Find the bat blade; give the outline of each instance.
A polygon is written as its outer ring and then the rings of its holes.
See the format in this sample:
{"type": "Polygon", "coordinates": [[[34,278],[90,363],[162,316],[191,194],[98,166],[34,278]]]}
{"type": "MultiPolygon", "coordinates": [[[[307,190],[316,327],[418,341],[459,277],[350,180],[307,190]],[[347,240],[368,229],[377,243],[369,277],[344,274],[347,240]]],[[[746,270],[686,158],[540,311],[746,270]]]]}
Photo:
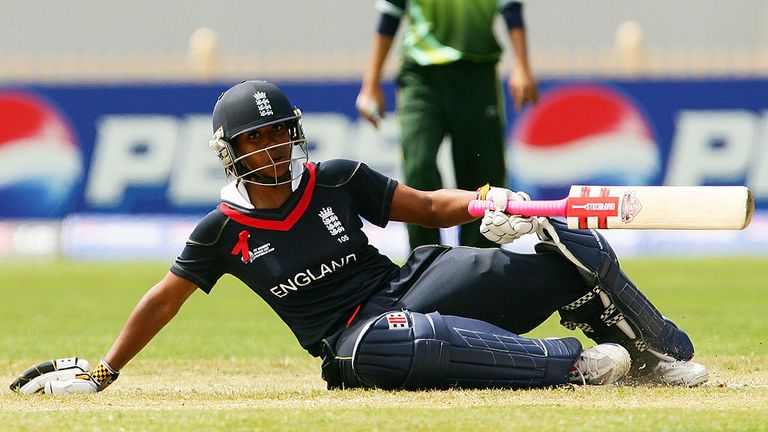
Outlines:
{"type": "Polygon", "coordinates": [[[716,230],[738,230],[746,228],[749,224],[754,210],[754,201],[750,190],[742,186],[571,186],[565,215],[570,228],[649,229],[695,230],[699,229],[716,230]]]}
{"type": "MultiPolygon", "coordinates": [[[[554,216],[565,217],[570,228],[633,229],[708,230],[738,230],[748,227],[754,212],[754,201],[751,191],[744,186],[590,186],[574,185],[571,189],[568,197],[561,200],[513,202],[508,203],[507,213],[528,216],[554,216]]],[[[469,213],[480,217],[484,210],[493,207],[491,202],[475,201],[470,204],[469,213]]]]}

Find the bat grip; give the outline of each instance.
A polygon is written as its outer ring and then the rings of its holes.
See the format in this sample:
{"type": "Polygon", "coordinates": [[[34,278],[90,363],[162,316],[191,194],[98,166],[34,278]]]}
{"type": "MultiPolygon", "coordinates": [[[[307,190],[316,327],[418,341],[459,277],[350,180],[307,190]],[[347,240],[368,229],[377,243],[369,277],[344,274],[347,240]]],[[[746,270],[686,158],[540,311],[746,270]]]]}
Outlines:
{"type": "MultiPolygon", "coordinates": [[[[566,216],[567,198],[559,200],[519,201],[508,201],[507,206],[506,213],[527,216],[557,216],[561,217],[566,216]]],[[[468,207],[469,214],[475,217],[482,217],[486,209],[493,209],[494,205],[492,201],[486,200],[472,200],[468,207]]]]}

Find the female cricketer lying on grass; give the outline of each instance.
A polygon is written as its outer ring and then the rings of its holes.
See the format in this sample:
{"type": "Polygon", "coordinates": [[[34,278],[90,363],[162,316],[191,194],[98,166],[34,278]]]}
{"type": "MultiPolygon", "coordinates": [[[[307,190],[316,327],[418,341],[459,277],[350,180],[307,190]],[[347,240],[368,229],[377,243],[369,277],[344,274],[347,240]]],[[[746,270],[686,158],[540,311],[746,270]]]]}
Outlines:
{"type": "Polygon", "coordinates": [[[233,274],[267,302],[294,333],[300,344],[312,355],[323,357],[322,375],[330,388],[373,387],[395,389],[515,387],[526,388],[576,383],[602,384],[624,379],[687,386],[699,385],[708,379],[706,367],[690,361],[695,351],[687,335],[659,312],[620,269],[617,258],[604,238],[594,230],[568,230],[560,221],[509,215],[499,210],[487,210],[480,230],[491,240],[504,244],[533,232],[542,239],[533,254],[519,254],[498,248],[484,249],[435,245],[416,248],[401,268],[371,246],[362,229],[361,217],[383,228],[389,220],[446,228],[473,220],[467,211],[468,202],[477,198],[492,200],[497,209],[506,209],[507,200],[529,199],[525,194],[486,186],[475,191],[441,189],[430,193],[409,188],[357,162],[338,160],[309,163],[300,112],[274,84],[258,80],[239,83],[220,96],[213,112],[214,135],[211,144],[232,180],[221,192],[222,203],[199,223],[167,275],[141,299],[103,361],[90,373],[84,360],[62,359],[31,369],[11,386],[26,392],[64,393],[101,391],[116,379],[119,372],[176,314],[197,287],[208,294],[223,274],[233,274]],[[538,326],[557,310],[564,326],[580,330],[600,345],[584,350],[576,338],[531,339],[519,336],[538,326]]]}

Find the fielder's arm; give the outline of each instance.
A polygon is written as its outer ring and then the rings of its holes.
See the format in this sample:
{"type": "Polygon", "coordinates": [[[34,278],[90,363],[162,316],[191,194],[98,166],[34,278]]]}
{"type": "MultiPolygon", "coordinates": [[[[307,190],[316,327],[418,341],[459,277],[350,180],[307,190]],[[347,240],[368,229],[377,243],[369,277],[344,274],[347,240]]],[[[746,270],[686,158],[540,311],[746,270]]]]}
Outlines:
{"type": "Polygon", "coordinates": [[[501,12],[504,18],[508,28],[508,34],[515,56],[515,62],[512,68],[512,72],[508,82],[509,92],[514,101],[516,111],[519,111],[526,103],[535,103],[538,99],[538,85],[535,79],[530,65],[526,32],[522,10],[523,5],[519,2],[512,2],[501,12]]]}
{"type": "Polygon", "coordinates": [[[467,205],[477,197],[477,192],[454,189],[442,189],[434,191],[420,191],[400,183],[395,190],[390,210],[390,220],[415,224],[424,226],[445,228],[470,222],[477,218],[467,213],[467,205]]]}
{"type": "Polygon", "coordinates": [[[361,89],[356,100],[356,107],[361,116],[371,123],[374,127],[378,127],[379,121],[384,117],[386,110],[386,104],[381,82],[381,72],[388,53],[391,47],[393,40],[391,36],[376,34],[370,59],[363,77],[361,89]]]}
{"type": "Polygon", "coordinates": [[[105,361],[114,369],[118,371],[130,361],[176,314],[184,303],[196,289],[196,285],[190,281],[168,272],[165,277],[146,293],[134,309],[116,340],[105,357],[105,361]]]}
{"type": "Polygon", "coordinates": [[[363,76],[361,89],[356,100],[356,108],[361,115],[375,127],[384,116],[386,111],[385,99],[381,84],[381,73],[385,62],[392,45],[401,17],[391,15],[391,12],[381,14],[377,31],[374,37],[370,58],[363,76]]]}

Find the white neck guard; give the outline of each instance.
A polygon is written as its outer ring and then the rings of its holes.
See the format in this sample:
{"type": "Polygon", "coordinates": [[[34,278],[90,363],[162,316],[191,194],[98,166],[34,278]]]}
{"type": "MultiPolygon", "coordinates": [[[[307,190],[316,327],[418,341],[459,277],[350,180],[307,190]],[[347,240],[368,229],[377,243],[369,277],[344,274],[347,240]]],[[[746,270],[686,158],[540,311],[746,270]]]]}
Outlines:
{"type": "MultiPolygon", "coordinates": [[[[227,184],[221,189],[220,196],[221,200],[230,202],[240,207],[248,209],[255,209],[249,198],[247,191],[243,182],[241,182],[236,179],[227,184]]],[[[299,172],[303,173],[305,169],[303,160],[292,160],[291,172],[299,172]]],[[[299,175],[292,180],[291,185],[292,192],[296,191],[301,182],[303,175],[299,175]]]]}

